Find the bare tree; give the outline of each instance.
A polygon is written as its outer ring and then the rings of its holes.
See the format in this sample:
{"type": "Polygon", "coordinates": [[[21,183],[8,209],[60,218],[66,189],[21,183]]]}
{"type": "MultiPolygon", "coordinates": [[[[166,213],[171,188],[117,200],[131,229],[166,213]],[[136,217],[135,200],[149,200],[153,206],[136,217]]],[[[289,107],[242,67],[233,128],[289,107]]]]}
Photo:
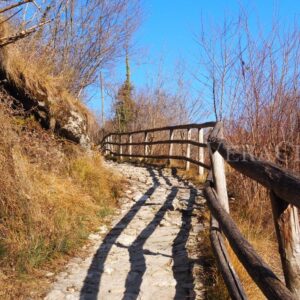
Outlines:
{"type": "Polygon", "coordinates": [[[79,97],[85,88],[99,79],[99,70],[109,68],[118,59],[124,55],[124,43],[128,41],[140,22],[140,11],[139,0],[127,1],[129,0],[94,0],[90,1],[62,0],[58,1],[52,0],[37,0],[35,1],[23,1],[6,10],[10,12],[22,7],[22,18],[13,17],[15,26],[19,31],[23,31],[30,26],[35,26],[48,20],[53,20],[50,24],[41,28],[34,27],[35,35],[31,35],[31,38],[20,44],[23,53],[30,53],[29,59],[47,61],[52,71],[52,75],[65,78],[65,85],[74,95],[79,97]]]}

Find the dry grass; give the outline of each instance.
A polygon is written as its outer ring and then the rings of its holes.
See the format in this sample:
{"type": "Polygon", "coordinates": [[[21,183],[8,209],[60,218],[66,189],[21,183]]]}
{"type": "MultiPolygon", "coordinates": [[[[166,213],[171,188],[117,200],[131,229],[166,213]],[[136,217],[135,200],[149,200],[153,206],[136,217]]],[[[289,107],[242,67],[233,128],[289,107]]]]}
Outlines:
{"type": "MultiPolygon", "coordinates": [[[[282,277],[282,273],[280,269],[280,258],[277,250],[277,246],[275,241],[272,235],[270,236],[268,232],[261,231],[261,228],[256,228],[246,220],[240,219],[239,220],[235,220],[239,228],[247,239],[255,249],[257,252],[272,269],[276,274],[277,276],[282,277]]],[[[247,272],[237,258],[230,246],[227,247],[233,265],[240,278],[248,298],[253,300],[260,299],[267,299],[250,277],[247,272]]]]}
{"type": "Polygon", "coordinates": [[[219,300],[230,299],[224,282],[222,277],[218,270],[212,249],[209,236],[210,232],[209,226],[210,218],[210,214],[208,210],[202,215],[202,220],[206,225],[204,230],[199,233],[201,242],[198,245],[199,250],[202,255],[203,259],[205,262],[203,271],[199,275],[199,279],[204,283],[205,291],[205,299],[212,300],[219,300]]]}
{"type": "Polygon", "coordinates": [[[1,284],[0,295],[1,299],[25,299],[29,292],[35,289],[41,290],[44,273],[43,268],[51,269],[62,255],[70,255],[83,244],[88,234],[100,225],[104,217],[111,213],[116,205],[116,199],[120,183],[120,179],[103,167],[102,160],[99,154],[83,152],[78,146],[59,142],[42,129],[33,121],[20,122],[4,113],[1,105],[0,116],[0,131],[5,134],[0,135],[0,219],[0,247],[1,265],[0,280],[1,284]]]}
{"type": "MultiPolygon", "coordinates": [[[[232,170],[229,170],[227,178],[228,178],[228,185],[230,189],[230,194],[234,195],[234,201],[231,205],[231,214],[234,220],[245,237],[255,249],[257,252],[271,268],[279,278],[283,279],[280,259],[273,221],[271,205],[267,190],[248,178],[243,177],[232,170]]],[[[247,295],[249,299],[266,299],[260,290],[249,276],[247,272],[239,262],[237,258],[229,246],[227,247],[232,260],[233,265],[241,279],[247,295]]]]}
{"type": "MultiPolygon", "coordinates": [[[[272,233],[271,235],[267,232],[262,231],[261,228],[257,228],[247,220],[243,219],[238,216],[238,212],[234,212],[234,218],[236,223],[248,241],[252,244],[255,249],[269,265],[276,274],[282,278],[282,273],[280,267],[280,260],[277,249],[276,243],[272,233]]],[[[208,227],[201,237],[201,243],[199,246],[201,252],[205,253],[206,261],[209,263],[205,270],[204,277],[206,292],[206,298],[214,300],[217,299],[230,299],[227,289],[221,274],[218,270],[211,247],[209,236],[209,229],[208,227]]],[[[240,279],[247,295],[248,299],[252,300],[261,299],[266,299],[260,290],[250,277],[234,253],[228,243],[227,248],[232,264],[240,279]]],[[[207,223],[209,218],[207,217],[207,223]]]]}
{"type": "MultiPolygon", "coordinates": [[[[230,206],[230,211],[231,215],[241,232],[254,248],[257,252],[278,276],[283,279],[281,268],[281,264],[274,229],[270,203],[266,190],[260,187],[255,183],[249,179],[243,178],[238,174],[229,168],[227,174],[229,194],[232,195],[230,206]]],[[[240,277],[242,284],[249,299],[266,299],[260,290],[248,274],[234,253],[228,243],[227,248],[234,268],[240,277]]],[[[224,299],[228,298],[228,293],[220,274],[217,270],[214,274],[213,294],[216,299],[224,299]]],[[[207,240],[208,244],[211,241],[207,240]]]]}
{"type": "MultiPolygon", "coordinates": [[[[87,130],[91,138],[96,138],[99,127],[93,114],[81,101],[69,92],[69,84],[74,76],[74,71],[71,69],[60,74],[54,76],[53,62],[47,60],[47,56],[36,55],[34,47],[30,50],[27,46],[26,41],[22,41],[18,43],[9,45],[0,50],[0,76],[6,79],[12,87],[30,99],[37,102],[42,103],[47,106],[50,112],[50,116],[60,121],[65,120],[69,115],[70,110],[78,112],[87,120],[87,130]]],[[[9,36],[12,30],[7,21],[0,25],[0,37],[9,36]]]]}

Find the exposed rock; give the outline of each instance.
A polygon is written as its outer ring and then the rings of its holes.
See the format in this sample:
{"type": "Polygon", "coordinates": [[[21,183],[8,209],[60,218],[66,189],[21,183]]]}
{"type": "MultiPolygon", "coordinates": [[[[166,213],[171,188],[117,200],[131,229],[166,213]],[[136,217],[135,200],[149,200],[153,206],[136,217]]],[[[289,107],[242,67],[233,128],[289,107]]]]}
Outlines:
{"type": "Polygon", "coordinates": [[[92,140],[91,125],[96,126],[96,122],[93,116],[83,104],[64,89],[56,85],[55,80],[48,79],[48,84],[44,83],[43,78],[39,78],[33,75],[30,75],[18,69],[13,62],[13,57],[10,57],[9,52],[3,53],[3,48],[0,51],[0,57],[3,56],[0,60],[0,72],[1,88],[4,93],[11,97],[14,104],[18,108],[22,107],[28,113],[35,116],[36,119],[44,128],[53,130],[57,134],[76,143],[78,143],[84,147],[89,148],[92,140]]]}
{"type": "Polygon", "coordinates": [[[89,135],[88,137],[87,118],[83,114],[78,111],[71,110],[67,112],[65,110],[63,114],[58,114],[56,121],[56,130],[60,135],[77,143],[78,143],[87,148],[90,146],[91,141],[89,135]]]}

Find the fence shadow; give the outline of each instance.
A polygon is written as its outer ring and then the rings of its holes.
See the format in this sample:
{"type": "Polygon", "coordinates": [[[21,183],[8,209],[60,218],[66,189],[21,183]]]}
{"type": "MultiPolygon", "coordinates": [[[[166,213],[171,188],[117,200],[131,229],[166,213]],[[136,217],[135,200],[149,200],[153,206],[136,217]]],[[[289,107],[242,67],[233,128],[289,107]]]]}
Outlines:
{"type": "Polygon", "coordinates": [[[147,240],[155,230],[163,218],[168,209],[170,209],[171,205],[177,194],[178,188],[172,187],[170,192],[165,201],[158,211],[156,213],[154,217],[148,225],[143,229],[129,248],[130,263],[131,267],[126,279],[124,296],[122,300],[134,300],[138,298],[139,293],[142,282],[143,276],[146,270],[146,265],[143,247],[147,240]]]}
{"type": "MultiPolygon", "coordinates": [[[[167,256],[160,253],[156,253],[143,249],[145,243],[155,230],[164,217],[166,212],[172,208],[172,203],[178,192],[178,187],[173,186],[169,178],[163,174],[162,169],[156,169],[159,175],[156,175],[153,167],[148,167],[147,169],[152,179],[153,184],[131,208],[128,212],[110,231],[106,236],[94,256],[84,281],[83,286],[80,292],[80,300],[97,300],[101,287],[101,279],[104,271],[104,267],[106,260],[113,245],[128,249],[130,261],[130,269],[127,275],[125,285],[125,291],[123,296],[123,300],[134,300],[138,298],[146,267],[145,255],[160,255],[167,256]],[[133,243],[128,247],[116,241],[130,223],[143,205],[150,204],[146,202],[160,184],[158,177],[163,178],[165,182],[170,188],[164,202],[148,225],[141,231],[133,243]]],[[[168,256],[173,258],[173,275],[176,281],[176,293],[174,299],[178,300],[185,299],[195,299],[192,283],[193,283],[193,277],[191,273],[191,265],[193,261],[189,259],[186,247],[186,245],[191,227],[191,219],[197,191],[190,186],[177,175],[175,169],[172,169],[172,176],[184,184],[185,188],[190,188],[190,194],[186,208],[181,211],[181,226],[172,246],[172,256],[168,256]]]]}
{"type": "Polygon", "coordinates": [[[100,291],[100,287],[101,279],[104,269],[104,265],[110,251],[112,247],[116,242],[119,237],[124,230],[129,224],[137,213],[146,202],[160,184],[158,179],[155,174],[152,168],[147,168],[148,171],[152,179],[153,184],[135,204],[131,208],[128,212],[110,231],[106,236],[103,241],[101,245],[95,254],[93,258],[84,281],[83,286],[80,292],[80,300],[97,300],[98,295],[100,291]]]}
{"type": "MultiPolygon", "coordinates": [[[[173,242],[172,248],[173,268],[173,275],[176,282],[176,291],[174,299],[178,300],[187,299],[195,299],[195,293],[193,287],[193,276],[191,271],[194,261],[189,259],[186,245],[191,227],[191,220],[197,192],[197,190],[193,188],[178,175],[176,169],[172,169],[172,176],[178,180],[176,181],[183,183],[185,187],[190,189],[190,195],[187,201],[187,208],[181,211],[181,226],[177,235],[173,242]]],[[[124,294],[123,300],[134,300],[138,297],[144,273],[146,272],[145,254],[158,255],[153,253],[146,253],[143,247],[146,241],[155,230],[163,218],[166,212],[170,207],[178,192],[178,188],[174,187],[168,177],[164,175],[161,167],[158,171],[159,176],[164,179],[167,185],[172,186],[171,190],[162,207],[157,212],[152,220],[143,231],[142,231],[129,249],[131,268],[126,280],[126,290],[124,294]]]]}
{"type": "Polygon", "coordinates": [[[173,262],[174,262],[172,269],[173,271],[173,275],[177,283],[176,286],[176,293],[174,298],[175,300],[188,299],[195,299],[195,295],[193,283],[192,267],[194,262],[189,257],[187,249],[187,243],[192,225],[191,222],[197,191],[194,189],[190,189],[190,196],[188,200],[187,207],[181,211],[181,221],[182,221],[180,229],[176,237],[173,242],[172,249],[173,262]]]}

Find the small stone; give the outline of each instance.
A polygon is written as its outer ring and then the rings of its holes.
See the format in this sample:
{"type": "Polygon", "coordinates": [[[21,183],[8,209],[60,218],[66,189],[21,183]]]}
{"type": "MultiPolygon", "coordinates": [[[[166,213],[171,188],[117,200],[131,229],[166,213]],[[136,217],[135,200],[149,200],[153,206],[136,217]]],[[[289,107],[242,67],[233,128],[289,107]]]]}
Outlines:
{"type": "Polygon", "coordinates": [[[167,221],[163,219],[160,223],[159,226],[164,227],[170,226],[170,223],[167,221]]]}
{"type": "Polygon", "coordinates": [[[136,237],[132,235],[123,234],[119,237],[118,242],[125,246],[130,246],[132,243],[136,238],[136,237]]]}
{"type": "Polygon", "coordinates": [[[99,232],[102,234],[106,233],[108,230],[106,225],[103,225],[99,227],[99,232]]]}
{"type": "Polygon", "coordinates": [[[157,284],[157,286],[162,287],[175,287],[177,283],[175,279],[173,278],[171,279],[164,279],[160,280],[157,284]]]}
{"type": "Polygon", "coordinates": [[[52,272],[48,272],[44,275],[49,278],[50,277],[54,276],[55,274],[52,272]]]}
{"type": "Polygon", "coordinates": [[[67,287],[67,291],[73,293],[76,291],[75,287],[73,286],[69,287],[67,287]]]}
{"type": "Polygon", "coordinates": [[[76,300],[80,299],[80,296],[75,294],[76,295],[72,294],[68,294],[70,295],[66,295],[65,300],[76,300]]]}
{"type": "Polygon", "coordinates": [[[139,201],[143,196],[143,194],[139,192],[140,193],[136,193],[133,198],[134,201],[139,201]]]}
{"type": "Polygon", "coordinates": [[[198,233],[204,230],[204,228],[203,224],[195,224],[197,225],[193,226],[193,232],[198,233]]]}
{"type": "Polygon", "coordinates": [[[107,275],[111,275],[113,273],[114,269],[112,267],[106,266],[104,268],[104,273],[109,274],[107,275]]]}

